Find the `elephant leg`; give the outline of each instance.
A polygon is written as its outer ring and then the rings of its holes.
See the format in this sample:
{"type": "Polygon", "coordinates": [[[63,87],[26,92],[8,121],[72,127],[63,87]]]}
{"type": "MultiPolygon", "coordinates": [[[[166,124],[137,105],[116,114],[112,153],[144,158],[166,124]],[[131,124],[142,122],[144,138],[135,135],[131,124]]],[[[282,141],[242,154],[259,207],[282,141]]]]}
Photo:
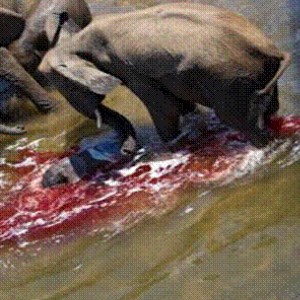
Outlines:
{"type": "MultiPolygon", "coordinates": [[[[49,79],[64,96],[71,106],[78,111],[78,112],[91,119],[96,120],[97,128],[100,129],[103,123],[104,123],[110,126],[118,132],[122,130],[130,132],[135,136],[134,129],[130,123],[127,119],[116,112],[108,108],[101,104],[105,97],[105,95],[98,94],[90,90],[86,87],[72,79],[63,75],[56,71],[57,70],[52,69],[50,73],[46,73],[47,78],[49,79]]],[[[120,132],[120,134],[125,136],[127,135],[120,132]]]]}
{"type": "Polygon", "coordinates": [[[247,136],[253,145],[259,148],[266,146],[274,137],[271,131],[268,130],[268,126],[271,116],[277,112],[279,108],[278,93],[278,89],[276,82],[269,90],[266,94],[260,94],[254,93],[250,102],[250,107],[247,120],[244,124],[245,129],[244,130],[245,135],[247,136]]]}
{"type": "Polygon", "coordinates": [[[23,125],[12,126],[12,127],[2,124],[0,124],[0,133],[3,134],[14,135],[18,135],[26,133],[26,130],[25,130],[23,125]]]}
{"type": "Polygon", "coordinates": [[[181,115],[184,116],[188,114],[196,111],[197,107],[195,103],[188,102],[177,98],[177,105],[181,115]]]}
{"type": "MultiPolygon", "coordinates": [[[[122,148],[124,144],[128,145],[129,141],[135,141],[136,139],[136,134],[134,129],[132,125],[124,116],[113,110],[107,107],[102,104],[99,104],[98,108],[102,119],[102,123],[106,124],[116,131],[122,144],[122,148]]],[[[132,150],[134,151],[136,146],[134,143],[132,150]]],[[[131,150],[129,148],[125,150],[127,151],[131,150]]]]}
{"type": "Polygon", "coordinates": [[[220,105],[215,107],[215,111],[220,120],[224,122],[243,133],[245,136],[255,147],[260,148],[265,147],[270,141],[272,137],[266,126],[264,119],[267,106],[270,99],[264,99],[267,97],[264,95],[249,95],[245,94],[243,98],[239,95],[238,95],[232,94],[234,95],[224,95],[224,102],[220,105]],[[244,98],[244,102],[240,100],[244,98]],[[267,101],[267,103],[263,102],[267,101]]]}
{"type": "Polygon", "coordinates": [[[53,105],[46,91],[33,79],[17,61],[8,50],[4,48],[0,48],[0,76],[4,77],[15,85],[17,89],[27,96],[37,108],[40,112],[47,112],[53,108],[53,105]]]}
{"type": "Polygon", "coordinates": [[[274,87],[269,96],[270,98],[270,100],[267,105],[266,111],[264,112],[265,122],[268,122],[271,116],[275,114],[279,109],[278,91],[278,86],[277,82],[274,86],[274,87]]]}
{"type": "Polygon", "coordinates": [[[164,142],[169,142],[176,138],[180,134],[179,125],[179,121],[181,112],[178,106],[177,98],[169,92],[164,92],[161,88],[160,84],[151,79],[147,77],[137,73],[131,70],[126,70],[125,75],[120,77],[124,84],[134,92],[143,102],[147,108],[152,118],[158,133],[164,142]]]}
{"type": "Polygon", "coordinates": [[[173,105],[176,105],[178,110],[179,111],[181,116],[184,116],[190,113],[195,112],[197,108],[196,103],[191,103],[193,102],[186,101],[176,96],[164,86],[159,84],[160,83],[155,83],[160,86],[159,88],[163,93],[164,95],[168,95],[169,98],[172,99],[173,105]]]}

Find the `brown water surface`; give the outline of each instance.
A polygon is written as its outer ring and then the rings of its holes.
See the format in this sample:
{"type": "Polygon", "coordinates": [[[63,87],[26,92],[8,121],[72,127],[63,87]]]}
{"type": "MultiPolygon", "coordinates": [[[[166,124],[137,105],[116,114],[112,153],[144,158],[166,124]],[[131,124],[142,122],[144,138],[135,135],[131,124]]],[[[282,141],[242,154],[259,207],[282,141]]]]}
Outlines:
{"type": "MultiPolygon", "coordinates": [[[[300,300],[300,167],[299,142],[296,142],[272,162],[259,171],[237,180],[228,185],[215,188],[203,187],[186,193],[176,207],[167,213],[144,219],[127,231],[116,230],[113,235],[97,234],[88,234],[84,236],[71,236],[62,241],[58,235],[48,241],[22,247],[13,246],[0,252],[0,299],[6,300],[60,299],[119,300],[140,299],[249,299],[300,300]]],[[[292,66],[280,81],[281,113],[300,113],[300,89],[299,82],[300,60],[300,2],[296,0],[274,0],[270,1],[256,0],[218,0],[205,2],[228,7],[247,15],[275,40],[280,47],[293,52],[294,58],[292,66]]],[[[25,137],[2,137],[1,157],[12,163],[16,160],[16,149],[23,145],[36,147],[40,151],[61,151],[79,142],[83,137],[97,135],[93,121],[87,120],[71,108],[57,92],[51,92],[56,99],[57,109],[48,115],[41,115],[32,110],[23,118],[29,133],[25,137]]],[[[147,145],[158,139],[149,117],[142,104],[125,87],[119,87],[108,96],[106,102],[126,115],[138,128],[139,138],[147,145]]],[[[101,7],[125,5],[129,9],[155,4],[161,1],[102,1],[101,7]]],[[[9,174],[2,174],[0,180],[13,180],[9,174]]]]}

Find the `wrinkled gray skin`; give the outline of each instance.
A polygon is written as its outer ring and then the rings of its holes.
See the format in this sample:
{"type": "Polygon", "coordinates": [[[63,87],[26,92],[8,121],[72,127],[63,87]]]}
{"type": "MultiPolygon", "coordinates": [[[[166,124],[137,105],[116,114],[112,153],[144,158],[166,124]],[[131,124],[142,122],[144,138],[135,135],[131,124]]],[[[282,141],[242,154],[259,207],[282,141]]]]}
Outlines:
{"type": "MultiPolygon", "coordinates": [[[[55,37],[55,32],[57,28],[59,18],[58,13],[66,11],[72,17],[77,27],[82,28],[88,24],[91,20],[91,15],[87,6],[84,0],[77,0],[59,1],[55,0],[49,1],[42,0],[38,1],[34,1],[31,9],[22,1],[0,1],[0,48],[0,79],[0,116],[4,121],[8,116],[8,100],[17,92],[27,96],[35,105],[40,112],[48,112],[53,106],[47,92],[29,75],[34,73],[44,54],[50,47],[55,37]],[[4,46],[8,47],[9,51],[4,48],[4,46]],[[26,16],[26,23],[24,18],[26,16]]],[[[10,127],[5,125],[0,125],[0,133],[9,134],[23,134],[25,131],[23,126],[10,127]]],[[[70,37],[66,35],[60,38],[62,39],[70,37]]]]}
{"type": "MultiPolygon", "coordinates": [[[[121,81],[135,93],[144,103],[150,112],[159,134],[165,142],[170,142],[180,136],[179,125],[180,116],[193,109],[196,103],[212,108],[224,122],[243,132],[256,147],[266,146],[270,139],[265,123],[278,109],[277,80],[289,64],[289,55],[279,50],[261,31],[242,16],[227,10],[207,5],[188,3],[176,3],[156,6],[143,10],[117,15],[105,15],[97,18],[88,26],[69,40],[47,53],[40,66],[40,71],[44,72],[61,91],[75,108],[90,118],[94,118],[98,105],[99,95],[104,95],[121,81]]],[[[122,128],[117,120],[112,122],[115,128],[122,128]]],[[[124,136],[131,135],[124,130],[124,136]]]]}

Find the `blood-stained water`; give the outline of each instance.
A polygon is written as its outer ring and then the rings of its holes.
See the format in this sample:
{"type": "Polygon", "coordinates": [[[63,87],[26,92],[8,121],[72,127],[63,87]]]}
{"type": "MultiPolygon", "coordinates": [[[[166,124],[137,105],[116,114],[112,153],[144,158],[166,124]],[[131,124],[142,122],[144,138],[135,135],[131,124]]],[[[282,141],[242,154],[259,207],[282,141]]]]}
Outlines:
{"type": "Polygon", "coordinates": [[[126,166],[119,170],[114,170],[105,175],[100,172],[87,180],[83,180],[75,184],[62,185],[54,188],[42,188],[41,183],[42,176],[46,169],[61,158],[73,152],[64,153],[38,152],[31,149],[23,149],[19,151],[17,162],[13,164],[3,161],[0,166],[2,172],[8,172],[14,176],[13,184],[8,182],[3,196],[4,200],[0,207],[0,241],[2,245],[14,243],[22,244],[62,234],[67,235],[70,230],[85,233],[93,228],[113,230],[115,225],[122,226],[132,225],[142,215],[150,214],[154,211],[164,211],[172,208],[180,201],[182,193],[188,189],[205,185],[224,185],[250,172],[271,161],[277,145],[294,136],[300,128],[300,117],[292,116],[285,117],[274,117],[269,125],[276,137],[282,140],[276,141],[272,145],[260,150],[256,149],[243,140],[239,133],[222,126],[212,117],[209,123],[207,129],[193,144],[175,152],[161,152],[158,159],[153,159],[126,166]]]}

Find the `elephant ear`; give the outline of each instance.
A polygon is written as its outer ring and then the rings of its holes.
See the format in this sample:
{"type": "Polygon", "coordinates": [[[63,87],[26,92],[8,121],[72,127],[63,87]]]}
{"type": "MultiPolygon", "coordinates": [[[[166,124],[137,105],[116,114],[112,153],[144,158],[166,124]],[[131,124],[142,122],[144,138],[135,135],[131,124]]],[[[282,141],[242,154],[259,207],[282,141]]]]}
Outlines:
{"type": "Polygon", "coordinates": [[[80,85],[97,94],[105,95],[122,83],[119,79],[98,69],[91,63],[75,55],[63,60],[59,57],[59,52],[56,52],[57,56],[55,60],[56,62],[55,64],[51,63],[51,66],[54,70],[70,80],[80,85]]]}
{"type": "Polygon", "coordinates": [[[24,29],[25,25],[25,21],[21,15],[10,10],[4,8],[0,8],[0,46],[8,46],[8,45],[19,37],[24,29]]]}

